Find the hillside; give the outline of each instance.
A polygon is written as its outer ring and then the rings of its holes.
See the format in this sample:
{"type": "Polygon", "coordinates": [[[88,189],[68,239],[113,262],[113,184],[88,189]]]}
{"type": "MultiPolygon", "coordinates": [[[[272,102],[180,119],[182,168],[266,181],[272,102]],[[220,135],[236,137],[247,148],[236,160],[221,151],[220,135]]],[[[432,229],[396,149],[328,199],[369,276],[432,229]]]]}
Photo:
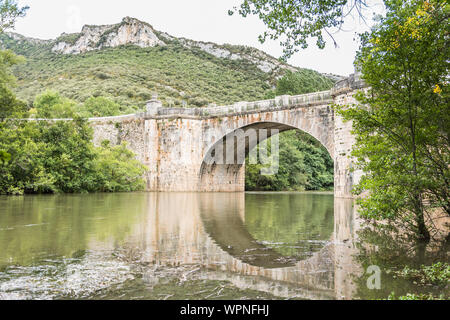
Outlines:
{"type": "Polygon", "coordinates": [[[38,40],[11,33],[0,35],[0,43],[3,49],[9,49],[27,58],[27,62],[14,68],[14,72],[18,80],[15,90],[19,98],[23,99],[31,105],[36,95],[48,89],[56,90],[66,97],[82,103],[90,97],[105,96],[120,104],[135,109],[142,108],[155,92],[166,106],[204,106],[210,103],[223,104],[262,99],[271,94],[271,90],[287,70],[298,72],[304,77],[304,92],[325,90],[332,87],[334,80],[313,70],[299,69],[279,61],[261,51],[250,47],[214,44],[173,37],[165,33],[154,30],[151,25],[132,18],[125,18],[120,24],[101,26],[84,26],[80,33],[72,34],[64,34],[54,40],[38,40]]]}

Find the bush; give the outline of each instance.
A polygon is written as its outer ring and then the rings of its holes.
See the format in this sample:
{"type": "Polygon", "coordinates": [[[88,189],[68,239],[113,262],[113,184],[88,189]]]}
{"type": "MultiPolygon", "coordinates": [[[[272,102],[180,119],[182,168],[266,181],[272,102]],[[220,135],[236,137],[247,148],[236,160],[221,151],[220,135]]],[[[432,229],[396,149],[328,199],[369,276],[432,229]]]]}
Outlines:
{"type": "Polygon", "coordinates": [[[106,192],[126,192],[143,190],[145,186],[144,180],[142,179],[145,169],[143,165],[139,161],[135,159],[133,152],[127,149],[125,142],[119,146],[111,147],[109,141],[105,141],[100,148],[97,148],[97,157],[95,161],[95,168],[98,173],[97,182],[97,187],[99,191],[106,192]]]}
{"type": "Polygon", "coordinates": [[[35,98],[33,105],[36,110],[36,115],[38,118],[53,119],[73,118],[75,116],[77,107],[75,102],[68,99],[62,96],[56,91],[47,90],[35,98]]]}
{"type": "Polygon", "coordinates": [[[110,99],[100,96],[98,97],[91,97],[86,100],[81,108],[80,113],[83,117],[102,117],[119,115],[121,113],[120,110],[121,109],[120,105],[116,103],[110,99]]]}

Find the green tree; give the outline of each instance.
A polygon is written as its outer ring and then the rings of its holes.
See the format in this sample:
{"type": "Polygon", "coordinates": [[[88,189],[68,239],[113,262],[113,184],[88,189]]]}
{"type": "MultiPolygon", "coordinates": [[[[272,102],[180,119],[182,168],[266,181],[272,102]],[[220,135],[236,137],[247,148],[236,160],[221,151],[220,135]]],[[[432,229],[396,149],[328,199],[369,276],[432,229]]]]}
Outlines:
{"type": "Polygon", "coordinates": [[[333,81],[330,79],[321,78],[313,79],[306,75],[307,70],[303,70],[298,72],[293,72],[288,70],[284,76],[278,81],[275,93],[276,96],[287,95],[297,95],[312,92],[317,92],[321,91],[328,90],[333,86],[333,81]]]}
{"type": "Polygon", "coordinates": [[[345,120],[352,120],[356,139],[355,149],[353,153],[357,160],[357,165],[365,174],[355,190],[356,194],[368,194],[359,200],[362,216],[373,220],[384,220],[413,232],[419,240],[429,241],[431,228],[435,231],[431,222],[431,214],[438,209],[450,216],[449,190],[450,178],[449,166],[450,156],[449,152],[450,116],[448,88],[449,60],[449,6],[445,0],[416,0],[406,1],[386,1],[387,14],[371,32],[362,36],[362,47],[357,59],[357,65],[362,72],[364,80],[370,88],[367,92],[361,92],[356,98],[365,108],[356,105],[337,109],[345,120]]]}
{"type": "Polygon", "coordinates": [[[230,16],[237,11],[244,17],[251,15],[256,15],[264,22],[268,30],[258,37],[261,43],[265,42],[268,38],[272,40],[282,39],[280,44],[284,47],[284,53],[283,58],[288,58],[300,48],[304,49],[308,47],[307,39],[316,38],[316,43],[319,48],[325,48],[324,32],[335,41],[329,29],[343,26],[345,16],[355,12],[362,17],[363,15],[363,10],[367,5],[365,0],[287,0],[283,1],[275,0],[244,0],[240,7],[229,11],[230,16]]]}
{"type": "MultiPolygon", "coordinates": [[[[3,130],[4,124],[1,123],[4,119],[10,116],[21,116],[24,112],[26,108],[24,103],[16,99],[15,95],[12,93],[11,88],[14,85],[15,79],[12,75],[11,67],[16,64],[24,60],[8,50],[5,51],[0,51],[0,131],[3,130]]],[[[15,0],[0,0],[0,34],[6,30],[14,27],[16,19],[25,15],[28,8],[27,6],[20,8],[15,0]]],[[[0,149],[0,164],[4,164],[11,159],[11,155],[4,150],[0,149]]]]}
{"type": "Polygon", "coordinates": [[[5,164],[10,161],[11,157],[11,155],[5,151],[4,150],[0,150],[0,164],[5,164]]]}
{"type": "Polygon", "coordinates": [[[0,166],[0,194],[22,194],[25,192],[47,192],[54,190],[53,183],[53,179],[44,168],[42,160],[46,157],[47,146],[43,142],[38,140],[40,133],[37,123],[15,121],[9,120],[0,124],[1,125],[0,134],[0,150],[3,150],[10,155],[10,160],[2,166],[0,166]]]}
{"type": "Polygon", "coordinates": [[[4,123],[4,128],[0,132],[0,149],[11,155],[10,161],[0,167],[0,194],[51,193],[112,192],[141,190],[145,187],[143,177],[146,168],[135,159],[135,155],[124,146],[112,147],[106,144],[100,147],[95,147],[92,142],[92,136],[93,132],[86,120],[77,118],[73,121],[58,121],[54,122],[40,121],[8,121],[4,123]]]}
{"type": "Polygon", "coordinates": [[[15,65],[23,62],[25,60],[21,57],[16,55],[11,51],[5,50],[0,52],[0,121],[6,118],[14,116],[15,117],[19,117],[24,116],[26,109],[25,103],[17,99],[15,95],[12,91],[16,80],[12,73],[11,69],[15,65]]]}
{"type": "Polygon", "coordinates": [[[121,111],[120,105],[109,99],[104,97],[91,97],[85,101],[81,110],[81,115],[85,117],[103,117],[119,115],[121,111]]]}
{"type": "Polygon", "coordinates": [[[127,149],[125,142],[119,146],[111,147],[109,141],[104,141],[101,147],[96,150],[98,156],[95,162],[95,169],[98,173],[97,178],[97,187],[99,191],[106,192],[126,192],[143,190],[145,186],[144,180],[142,178],[146,168],[136,159],[134,153],[127,149]]]}
{"type": "Polygon", "coordinates": [[[280,134],[280,138],[279,171],[276,175],[268,176],[261,175],[262,164],[250,164],[249,160],[247,157],[246,168],[246,190],[251,191],[301,191],[332,190],[334,183],[334,164],[327,150],[315,139],[308,134],[300,131],[291,130],[280,134]]]}
{"type": "Polygon", "coordinates": [[[47,90],[41,94],[36,97],[33,104],[34,108],[30,111],[38,118],[47,119],[56,119],[73,118],[76,113],[76,107],[77,107],[75,102],[62,96],[56,91],[47,90]]]}

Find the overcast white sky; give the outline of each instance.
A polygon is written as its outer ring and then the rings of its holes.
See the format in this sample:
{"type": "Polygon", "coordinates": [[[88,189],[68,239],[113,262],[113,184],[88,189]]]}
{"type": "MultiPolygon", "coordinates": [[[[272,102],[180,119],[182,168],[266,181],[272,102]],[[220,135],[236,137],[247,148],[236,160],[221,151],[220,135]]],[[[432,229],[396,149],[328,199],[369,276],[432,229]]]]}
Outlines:
{"type": "MultiPolygon", "coordinates": [[[[187,38],[202,41],[209,41],[221,44],[225,43],[252,46],[260,49],[276,57],[281,56],[282,49],[277,42],[268,42],[263,45],[258,42],[258,35],[266,30],[264,24],[256,17],[243,18],[237,14],[232,17],[228,16],[228,10],[239,4],[242,0],[126,0],[19,0],[19,4],[31,6],[27,16],[18,20],[15,31],[26,36],[44,39],[53,39],[64,32],[68,33],[79,32],[84,24],[90,24],[97,25],[118,23],[126,16],[134,17],[149,23],[157,30],[166,32],[174,36],[187,38]]],[[[317,49],[313,42],[309,48],[298,53],[289,60],[290,64],[319,71],[325,73],[332,73],[346,76],[354,72],[353,63],[358,46],[356,33],[368,28],[358,22],[350,22],[347,27],[348,31],[338,33],[335,37],[339,45],[337,49],[330,41],[324,50],[317,49]]]]}

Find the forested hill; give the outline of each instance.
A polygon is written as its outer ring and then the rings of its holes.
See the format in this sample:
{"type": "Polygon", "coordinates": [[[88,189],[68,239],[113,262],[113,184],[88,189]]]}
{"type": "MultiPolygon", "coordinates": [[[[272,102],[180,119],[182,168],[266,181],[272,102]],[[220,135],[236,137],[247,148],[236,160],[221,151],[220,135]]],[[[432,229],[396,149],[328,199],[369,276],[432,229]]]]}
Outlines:
{"type": "Polygon", "coordinates": [[[126,18],[120,23],[115,25],[99,26],[84,26],[80,33],[72,34],[64,34],[54,40],[36,40],[12,33],[0,34],[0,42],[3,49],[8,49],[26,57],[27,61],[15,67],[14,73],[18,80],[15,90],[19,98],[25,100],[31,106],[36,96],[46,90],[58,91],[61,95],[81,103],[92,97],[102,96],[113,100],[124,107],[123,111],[131,111],[143,107],[153,93],[157,93],[166,106],[204,106],[210,103],[223,104],[262,99],[274,94],[273,90],[278,80],[289,70],[300,75],[300,93],[304,93],[329,89],[336,79],[311,70],[295,68],[276,59],[259,50],[249,47],[198,42],[182,38],[177,38],[155,30],[148,24],[132,18],[126,18]]]}

